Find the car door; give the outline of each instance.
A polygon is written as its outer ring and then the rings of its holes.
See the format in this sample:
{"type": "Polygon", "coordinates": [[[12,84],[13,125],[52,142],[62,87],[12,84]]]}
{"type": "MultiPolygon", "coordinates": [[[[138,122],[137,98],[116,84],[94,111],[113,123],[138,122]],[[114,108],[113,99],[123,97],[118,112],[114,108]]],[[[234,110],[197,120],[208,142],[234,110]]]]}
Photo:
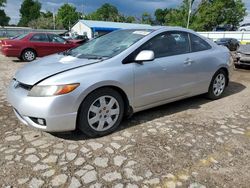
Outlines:
{"type": "Polygon", "coordinates": [[[71,48],[72,46],[72,44],[66,40],[59,36],[55,34],[48,34],[49,39],[51,44],[53,47],[53,53],[56,53],[64,51],[71,48]]]}
{"type": "Polygon", "coordinates": [[[213,75],[218,67],[214,64],[217,62],[218,51],[213,49],[211,45],[203,39],[195,34],[189,33],[191,48],[190,59],[192,59],[192,63],[190,67],[193,73],[190,81],[194,84],[192,84],[192,89],[193,95],[207,92],[213,75]]]}
{"type": "Polygon", "coordinates": [[[48,37],[47,36],[45,33],[38,33],[34,34],[29,40],[30,44],[30,47],[34,48],[36,51],[39,57],[40,56],[45,56],[49,54],[50,54],[51,48],[48,37]]]}
{"type": "Polygon", "coordinates": [[[191,91],[190,84],[192,84],[193,78],[193,73],[194,73],[190,67],[193,61],[190,58],[190,46],[188,34],[184,32],[174,31],[169,31],[158,35],[149,41],[140,48],[139,51],[146,50],[150,50],[154,51],[155,55],[155,60],[148,62],[144,62],[140,64],[135,64],[134,70],[135,80],[135,103],[134,101],[135,106],[139,108],[144,106],[157,104],[162,103],[184,97],[189,95],[191,91]]]}

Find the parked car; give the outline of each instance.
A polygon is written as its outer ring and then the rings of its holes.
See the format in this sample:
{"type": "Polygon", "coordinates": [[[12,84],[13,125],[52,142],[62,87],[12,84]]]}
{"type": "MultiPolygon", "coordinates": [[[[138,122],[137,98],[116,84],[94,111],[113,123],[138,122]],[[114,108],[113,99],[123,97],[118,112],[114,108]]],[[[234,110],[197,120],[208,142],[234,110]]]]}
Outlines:
{"type": "Polygon", "coordinates": [[[69,40],[75,43],[82,44],[88,41],[89,40],[87,36],[83,35],[75,35],[71,37],[67,40],[69,40]]]}
{"type": "Polygon", "coordinates": [[[223,24],[225,25],[219,25],[213,28],[213,31],[235,31],[238,29],[232,25],[228,24],[223,24]]]}
{"type": "Polygon", "coordinates": [[[250,31],[250,23],[244,23],[246,24],[242,24],[239,28],[238,30],[241,31],[250,31]]]}
{"type": "Polygon", "coordinates": [[[239,48],[240,44],[238,40],[233,38],[220,38],[215,41],[216,44],[225,46],[231,51],[235,51],[239,48]]]}
{"type": "Polygon", "coordinates": [[[65,53],[57,54],[46,57],[26,65],[16,73],[9,87],[7,97],[17,116],[24,124],[32,126],[44,131],[51,132],[71,131],[77,129],[92,137],[105,135],[114,131],[120,124],[124,116],[140,111],[189,97],[205,93],[211,99],[219,99],[228,85],[233,63],[229,50],[220,46],[192,31],[183,28],[169,27],[150,27],[146,29],[138,29],[118,30],[90,41],[65,53]]]}
{"type": "Polygon", "coordinates": [[[240,68],[245,66],[250,67],[250,49],[249,45],[244,45],[240,46],[240,47],[237,52],[235,66],[236,68],[240,68]]]}
{"type": "Polygon", "coordinates": [[[1,42],[1,50],[4,55],[8,57],[16,57],[20,59],[21,60],[30,62],[36,59],[36,57],[41,57],[60,52],[76,47],[80,45],[79,43],[73,41],[69,41],[64,39],[58,35],[50,33],[28,33],[30,34],[26,34],[20,35],[13,39],[9,39],[3,40],[1,42]]]}

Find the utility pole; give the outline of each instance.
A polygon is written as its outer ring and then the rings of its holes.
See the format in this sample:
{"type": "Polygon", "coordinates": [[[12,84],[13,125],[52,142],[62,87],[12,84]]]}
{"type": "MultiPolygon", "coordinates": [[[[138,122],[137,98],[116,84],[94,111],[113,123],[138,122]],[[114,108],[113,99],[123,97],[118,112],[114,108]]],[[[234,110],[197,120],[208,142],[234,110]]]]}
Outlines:
{"type": "Polygon", "coordinates": [[[84,0],[82,0],[82,19],[84,19],[84,0]]]}
{"type": "Polygon", "coordinates": [[[56,29],[55,16],[55,9],[53,7],[53,25],[54,31],[56,29]]]}
{"type": "Polygon", "coordinates": [[[190,18],[192,10],[192,6],[193,0],[188,0],[189,5],[188,12],[188,17],[187,26],[187,30],[189,28],[190,20],[190,18]]]}

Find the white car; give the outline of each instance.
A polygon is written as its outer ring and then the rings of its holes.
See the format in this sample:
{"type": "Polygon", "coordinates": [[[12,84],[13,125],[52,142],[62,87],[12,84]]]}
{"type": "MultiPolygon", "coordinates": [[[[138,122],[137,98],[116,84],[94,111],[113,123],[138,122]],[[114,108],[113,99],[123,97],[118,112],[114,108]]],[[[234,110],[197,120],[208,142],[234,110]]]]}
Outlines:
{"type": "Polygon", "coordinates": [[[250,31],[250,23],[246,23],[242,25],[241,25],[238,30],[241,31],[250,31]]]}

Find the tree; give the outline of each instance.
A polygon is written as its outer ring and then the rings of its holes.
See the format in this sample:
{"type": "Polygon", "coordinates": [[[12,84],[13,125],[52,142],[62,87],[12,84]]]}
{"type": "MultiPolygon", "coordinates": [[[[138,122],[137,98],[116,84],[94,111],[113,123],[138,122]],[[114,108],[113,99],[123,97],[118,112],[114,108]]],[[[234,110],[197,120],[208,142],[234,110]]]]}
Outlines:
{"type": "Polygon", "coordinates": [[[145,12],[142,14],[141,23],[146,24],[152,24],[153,22],[153,20],[150,14],[146,12],[145,12]]]}
{"type": "Polygon", "coordinates": [[[118,9],[114,6],[108,3],[105,3],[98,9],[94,12],[88,15],[87,18],[87,19],[96,20],[105,21],[109,21],[118,22],[123,20],[121,19],[125,18],[121,15],[119,13],[118,9]]]}
{"type": "Polygon", "coordinates": [[[0,0],[0,26],[3,26],[1,27],[8,25],[10,20],[10,17],[7,16],[5,12],[5,11],[1,8],[5,6],[6,2],[6,0],[0,0]]]}
{"type": "Polygon", "coordinates": [[[167,10],[169,9],[162,10],[164,9],[158,9],[155,11],[155,15],[156,21],[159,25],[163,25],[165,22],[165,17],[167,13],[167,10]]]}
{"type": "Polygon", "coordinates": [[[211,0],[209,1],[203,0],[200,4],[192,17],[191,22],[191,28],[202,31],[207,30],[212,30],[215,26],[225,24],[229,24],[233,26],[233,27],[237,27],[242,20],[243,22],[243,20],[246,15],[246,9],[244,3],[240,0],[211,0]]]}
{"type": "Polygon", "coordinates": [[[76,11],[76,7],[73,6],[67,3],[63,5],[59,8],[57,15],[57,21],[62,24],[65,29],[69,29],[71,26],[72,25],[81,17],[81,13],[80,13],[76,11]]]}
{"type": "Polygon", "coordinates": [[[41,17],[48,18],[53,18],[53,13],[49,11],[45,11],[47,12],[41,12],[40,15],[41,17]]]}
{"type": "Polygon", "coordinates": [[[0,7],[4,7],[6,3],[6,0],[0,0],[0,7]]]}
{"type": "Polygon", "coordinates": [[[36,19],[40,17],[41,3],[37,0],[24,0],[21,6],[20,11],[21,18],[18,24],[20,26],[28,26],[28,23],[31,21],[36,19]]]}
{"type": "Polygon", "coordinates": [[[125,22],[130,23],[135,23],[136,21],[135,17],[133,16],[129,16],[125,18],[125,22]]]}
{"type": "MultiPolygon", "coordinates": [[[[30,27],[34,29],[54,29],[53,17],[44,17],[42,16],[38,18],[38,19],[30,21],[28,25],[30,27]]],[[[63,23],[60,23],[56,22],[55,25],[56,28],[58,29],[62,29],[64,28],[62,24],[63,23]]]]}
{"type": "Polygon", "coordinates": [[[10,20],[10,16],[9,18],[5,13],[4,10],[0,9],[0,26],[3,26],[1,27],[8,25],[10,20]]]}
{"type": "MultiPolygon", "coordinates": [[[[195,1],[195,6],[192,10],[190,18],[190,28],[201,31],[207,31],[211,30],[216,26],[222,24],[229,24],[234,27],[238,26],[241,21],[242,21],[246,14],[246,9],[242,0],[202,0],[196,1],[192,0],[191,3],[192,5],[195,1]]],[[[174,9],[157,9],[155,12],[156,21],[162,25],[166,25],[179,26],[186,27],[187,23],[187,19],[189,12],[189,6],[190,0],[183,0],[181,6],[174,9]]]]}

